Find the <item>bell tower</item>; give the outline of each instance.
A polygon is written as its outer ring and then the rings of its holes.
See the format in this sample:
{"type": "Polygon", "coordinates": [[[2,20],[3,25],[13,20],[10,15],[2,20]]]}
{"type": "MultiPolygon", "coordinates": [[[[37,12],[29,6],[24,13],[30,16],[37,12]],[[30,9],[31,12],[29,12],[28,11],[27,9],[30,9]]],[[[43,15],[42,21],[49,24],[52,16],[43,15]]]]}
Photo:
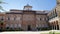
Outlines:
{"type": "Polygon", "coordinates": [[[57,5],[60,5],[60,0],[57,0],[57,5]]]}
{"type": "Polygon", "coordinates": [[[55,0],[57,1],[56,10],[59,17],[60,17],[60,0],[55,0]]]}
{"type": "MultiPolygon", "coordinates": [[[[55,0],[57,1],[56,10],[58,17],[60,18],[60,0],[55,0]]],[[[59,19],[58,23],[59,27],[59,31],[60,29],[60,19],[59,19]]]]}
{"type": "Polygon", "coordinates": [[[32,10],[32,5],[31,7],[28,3],[26,6],[24,6],[23,10],[32,10]]]}
{"type": "Polygon", "coordinates": [[[58,11],[60,11],[60,0],[57,0],[57,4],[56,9],[58,11]]]}

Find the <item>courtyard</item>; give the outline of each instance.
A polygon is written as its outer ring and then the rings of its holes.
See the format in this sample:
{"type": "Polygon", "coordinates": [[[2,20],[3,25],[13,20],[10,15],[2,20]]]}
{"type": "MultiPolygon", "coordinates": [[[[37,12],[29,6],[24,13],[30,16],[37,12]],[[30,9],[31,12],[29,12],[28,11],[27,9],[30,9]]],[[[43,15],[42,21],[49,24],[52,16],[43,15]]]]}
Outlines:
{"type": "Polygon", "coordinates": [[[52,30],[48,31],[9,31],[1,32],[0,34],[60,34],[60,30],[52,30]]]}

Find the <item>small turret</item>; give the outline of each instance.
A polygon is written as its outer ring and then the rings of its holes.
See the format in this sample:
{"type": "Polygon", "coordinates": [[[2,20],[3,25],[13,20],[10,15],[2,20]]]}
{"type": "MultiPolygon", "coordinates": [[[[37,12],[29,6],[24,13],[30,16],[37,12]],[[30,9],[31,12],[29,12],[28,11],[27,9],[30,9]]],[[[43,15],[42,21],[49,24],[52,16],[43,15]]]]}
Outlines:
{"type": "Polygon", "coordinates": [[[60,5],[60,0],[57,0],[57,5],[60,5]]]}
{"type": "Polygon", "coordinates": [[[32,5],[31,7],[28,3],[26,6],[24,6],[23,10],[32,10],[32,5]]]}

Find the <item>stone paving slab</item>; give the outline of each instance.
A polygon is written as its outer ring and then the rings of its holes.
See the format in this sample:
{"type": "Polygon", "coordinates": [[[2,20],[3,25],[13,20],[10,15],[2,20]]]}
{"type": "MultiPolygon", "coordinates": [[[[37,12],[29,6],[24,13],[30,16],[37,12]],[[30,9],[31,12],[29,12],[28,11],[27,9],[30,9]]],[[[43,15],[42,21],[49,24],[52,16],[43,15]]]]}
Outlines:
{"type": "Polygon", "coordinates": [[[0,34],[49,34],[49,32],[51,32],[60,33],[60,30],[52,30],[48,31],[10,31],[4,32],[0,32],[0,34]]]}

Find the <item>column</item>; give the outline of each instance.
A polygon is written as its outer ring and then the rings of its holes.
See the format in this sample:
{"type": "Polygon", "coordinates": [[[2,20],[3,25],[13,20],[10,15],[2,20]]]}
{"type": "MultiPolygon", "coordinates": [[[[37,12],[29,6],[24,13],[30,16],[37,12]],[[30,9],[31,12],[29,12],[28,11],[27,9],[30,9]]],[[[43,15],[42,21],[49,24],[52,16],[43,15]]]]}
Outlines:
{"type": "Polygon", "coordinates": [[[53,25],[53,30],[55,30],[55,25],[53,25]]]}
{"type": "Polygon", "coordinates": [[[53,28],[55,31],[55,22],[53,22],[53,28]]]}
{"type": "Polygon", "coordinates": [[[57,30],[57,23],[56,20],[54,26],[55,24],[55,30],[57,30]]]}
{"type": "Polygon", "coordinates": [[[57,22],[55,22],[56,24],[56,31],[57,29],[57,22]]]}
{"type": "Polygon", "coordinates": [[[54,27],[53,22],[52,21],[52,31],[54,27]]]}
{"type": "Polygon", "coordinates": [[[52,21],[50,25],[52,29],[53,31],[53,25],[52,21]]]}
{"type": "Polygon", "coordinates": [[[56,27],[58,31],[59,29],[59,25],[57,20],[56,22],[56,27]]]}

